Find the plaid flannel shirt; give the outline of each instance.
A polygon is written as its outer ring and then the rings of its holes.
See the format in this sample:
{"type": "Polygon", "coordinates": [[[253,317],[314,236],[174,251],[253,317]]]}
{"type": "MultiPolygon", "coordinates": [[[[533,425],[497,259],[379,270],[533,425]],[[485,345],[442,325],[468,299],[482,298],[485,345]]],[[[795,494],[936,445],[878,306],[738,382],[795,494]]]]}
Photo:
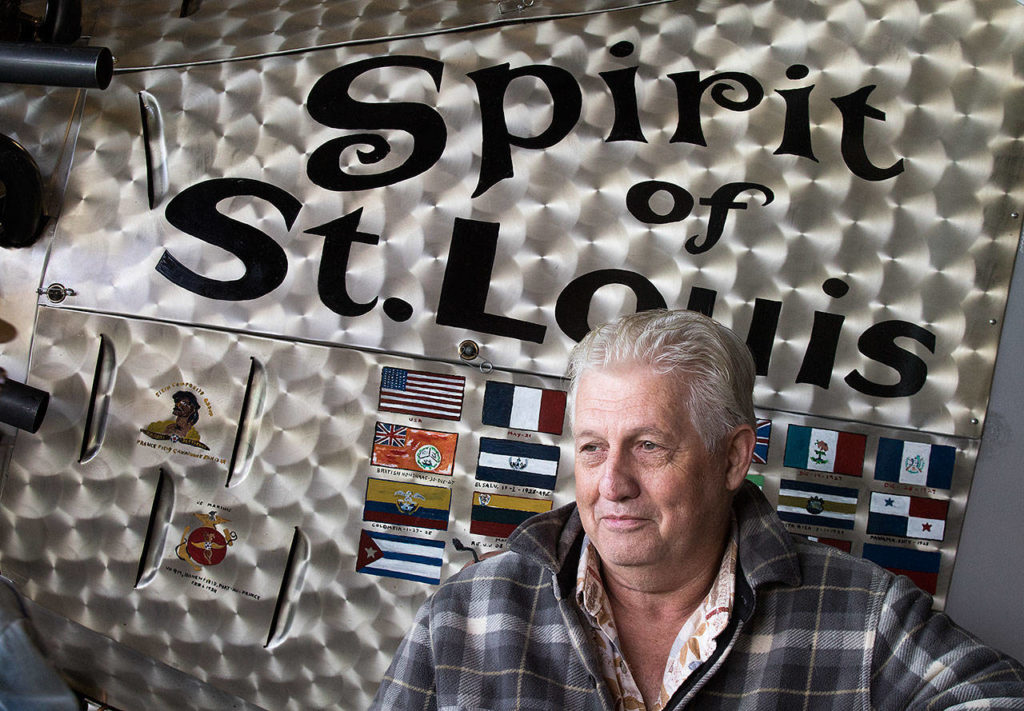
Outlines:
{"type": "MultiPolygon", "coordinates": [[[[714,654],[688,678],[665,708],[776,710],[781,708],[903,710],[997,708],[1024,710],[1024,666],[981,643],[931,607],[931,598],[907,580],[835,549],[789,535],[763,494],[748,482],[735,497],[734,509],[739,528],[739,566],[733,615],[714,654]]],[[[530,518],[509,539],[510,552],[486,560],[451,577],[423,605],[381,683],[373,709],[532,709],[552,711],[615,709],[588,631],[574,598],[575,580],[583,531],[574,505],[530,518]]]]}

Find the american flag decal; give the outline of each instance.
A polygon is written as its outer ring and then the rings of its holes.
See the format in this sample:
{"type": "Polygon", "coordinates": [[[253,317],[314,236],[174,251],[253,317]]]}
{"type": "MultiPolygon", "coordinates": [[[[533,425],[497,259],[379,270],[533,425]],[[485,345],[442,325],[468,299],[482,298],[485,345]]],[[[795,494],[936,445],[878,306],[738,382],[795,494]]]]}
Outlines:
{"type": "Polygon", "coordinates": [[[767,464],[767,462],[772,424],[771,420],[758,418],[756,422],[756,438],[752,458],[752,463],[767,464]]]}
{"type": "Polygon", "coordinates": [[[406,442],[406,434],[407,428],[403,426],[377,422],[375,431],[374,444],[396,447],[404,446],[406,442]]]}
{"type": "Polygon", "coordinates": [[[418,371],[413,371],[391,367],[383,367],[378,408],[382,411],[393,412],[449,420],[460,420],[464,395],[465,377],[418,371]]]}

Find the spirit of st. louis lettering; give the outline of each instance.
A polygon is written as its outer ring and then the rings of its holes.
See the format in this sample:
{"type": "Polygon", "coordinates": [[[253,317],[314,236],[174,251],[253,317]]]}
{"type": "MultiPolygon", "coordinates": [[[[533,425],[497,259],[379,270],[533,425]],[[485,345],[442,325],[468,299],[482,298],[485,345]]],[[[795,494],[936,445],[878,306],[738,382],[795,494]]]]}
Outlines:
{"type": "MultiPolygon", "coordinates": [[[[353,83],[388,67],[421,74],[440,93],[445,63],[428,57],[398,55],[358,60],[325,73],[312,87],[307,98],[308,115],[319,124],[346,132],[313,149],[305,167],[310,181],[321,189],[338,192],[374,190],[416,178],[430,170],[444,156],[449,132],[442,115],[426,103],[358,101],[350,95],[353,83]],[[383,162],[393,149],[383,134],[399,130],[412,138],[401,164],[376,172],[345,172],[341,154],[355,147],[364,166],[383,162]]],[[[174,228],[234,254],[245,266],[242,276],[229,282],[193,272],[166,250],[155,269],[174,284],[206,298],[233,301],[257,299],[277,289],[285,279],[289,263],[283,246],[267,233],[218,212],[217,204],[228,197],[261,200],[276,208],[291,231],[303,204],[283,187],[249,178],[216,178],[188,186],[167,203],[165,217],[174,228]]],[[[575,75],[558,66],[500,64],[466,73],[476,90],[481,155],[472,200],[515,175],[516,152],[552,150],[578,126],[585,98],[575,75]],[[506,123],[509,85],[524,76],[541,83],[550,97],[548,125],[535,135],[516,135],[506,123]]],[[[501,224],[456,217],[452,221],[450,246],[436,309],[436,323],[536,343],[544,342],[548,326],[485,311],[501,224]]],[[[682,185],[654,179],[637,182],[622,195],[623,217],[654,225],[682,222],[693,213],[705,219],[704,233],[680,239],[680,251],[699,256],[716,248],[727,236],[736,212],[770,204],[776,197],[769,186],[749,181],[729,182],[696,197],[682,185]],[[655,194],[670,201],[668,211],[653,205],[655,194]]],[[[677,116],[668,143],[708,146],[702,122],[711,105],[730,112],[755,112],[766,98],[766,89],[754,76],[733,70],[703,75],[696,70],[666,74],[675,90],[677,116]]],[[[899,339],[914,341],[929,352],[935,352],[935,334],[907,321],[891,320],[874,324],[857,337],[860,354],[895,371],[895,382],[876,383],[855,369],[844,376],[845,383],[861,393],[879,397],[907,397],[921,390],[927,376],[927,363],[898,344],[899,339]]],[[[378,298],[365,302],[353,300],[346,286],[352,247],[375,248],[388,237],[358,231],[363,208],[302,232],[324,238],[316,290],[325,307],[344,318],[358,318],[377,307],[378,298]]],[[[586,333],[591,300],[606,285],[623,285],[636,295],[638,309],[667,306],[661,293],[645,275],[611,267],[576,276],[554,297],[556,325],[576,341],[586,333]]],[[[829,105],[842,123],[837,155],[828,157],[862,181],[885,181],[903,172],[902,158],[885,167],[872,162],[865,145],[868,120],[885,121],[885,114],[868,103],[874,85],[814,105],[829,105]]],[[[785,72],[790,85],[775,90],[784,105],[773,153],[819,162],[812,139],[811,85],[807,66],[793,65],[785,72]]],[[[613,106],[604,142],[648,142],[638,107],[636,65],[599,73],[613,106]]],[[[815,312],[809,340],[796,381],[828,389],[845,316],[823,310],[815,312]]],[[[756,298],[747,338],[761,375],[767,374],[783,303],[756,298]]],[[[686,306],[712,315],[717,292],[693,283],[686,306]]],[[[402,323],[412,317],[413,306],[393,296],[380,305],[391,320],[402,323]]],[[[834,303],[844,296],[850,287],[838,278],[824,282],[822,292],[834,303]]],[[[620,59],[633,55],[633,45],[623,42],[611,46],[610,54],[620,59]]]]}

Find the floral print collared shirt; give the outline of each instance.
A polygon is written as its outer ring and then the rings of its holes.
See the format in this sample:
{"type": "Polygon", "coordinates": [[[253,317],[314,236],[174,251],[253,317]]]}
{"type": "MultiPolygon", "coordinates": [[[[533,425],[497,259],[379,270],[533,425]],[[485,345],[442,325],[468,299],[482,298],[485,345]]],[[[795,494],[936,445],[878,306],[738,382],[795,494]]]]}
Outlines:
{"type": "Polygon", "coordinates": [[[735,523],[717,575],[707,595],[683,624],[674,642],[668,658],[658,699],[652,707],[646,707],[638,687],[620,651],[616,628],[602,578],[600,557],[589,538],[585,536],[577,574],[576,601],[587,614],[605,680],[617,702],[617,711],[661,711],[691,673],[713,654],[717,646],[716,638],[728,625],[734,600],[737,553],[736,527],[735,523]]]}

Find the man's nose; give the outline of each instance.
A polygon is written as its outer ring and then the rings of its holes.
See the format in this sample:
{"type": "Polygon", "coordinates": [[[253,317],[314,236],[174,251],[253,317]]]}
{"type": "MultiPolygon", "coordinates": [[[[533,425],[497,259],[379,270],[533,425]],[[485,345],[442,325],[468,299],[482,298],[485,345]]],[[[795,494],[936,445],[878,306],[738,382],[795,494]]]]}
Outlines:
{"type": "Polygon", "coordinates": [[[617,501],[636,497],[639,493],[639,488],[636,476],[636,465],[628,451],[618,448],[611,448],[604,462],[599,485],[599,494],[607,500],[617,501]]]}

